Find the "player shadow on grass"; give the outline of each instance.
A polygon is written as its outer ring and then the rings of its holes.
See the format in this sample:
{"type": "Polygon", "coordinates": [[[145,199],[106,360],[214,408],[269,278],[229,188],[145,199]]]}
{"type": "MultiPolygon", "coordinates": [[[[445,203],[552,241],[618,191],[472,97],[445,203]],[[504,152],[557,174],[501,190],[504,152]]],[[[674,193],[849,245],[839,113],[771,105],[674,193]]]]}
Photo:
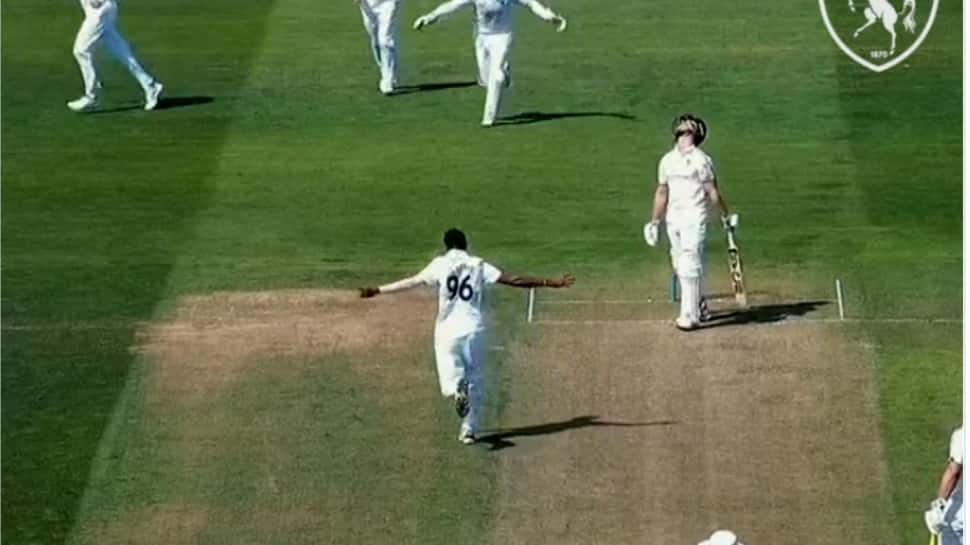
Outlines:
{"type": "Polygon", "coordinates": [[[709,320],[703,324],[702,329],[754,323],[773,323],[804,316],[830,303],[829,301],[820,300],[783,304],[753,305],[746,309],[713,311],[709,320]]]}
{"type": "Polygon", "coordinates": [[[552,434],[570,430],[588,427],[633,427],[656,426],[668,426],[678,424],[678,421],[670,420],[664,420],[641,422],[621,422],[601,421],[599,416],[591,415],[583,415],[568,420],[515,428],[500,429],[487,432],[476,439],[479,443],[488,445],[490,452],[516,446],[516,443],[509,439],[516,437],[528,437],[552,434]]]}
{"type": "Polygon", "coordinates": [[[435,91],[462,88],[476,86],[478,82],[472,81],[465,81],[463,82],[452,82],[430,83],[400,86],[394,89],[393,95],[403,95],[415,93],[435,91]]]}
{"type": "Polygon", "coordinates": [[[601,117],[618,119],[628,121],[636,121],[636,117],[627,113],[594,111],[584,112],[544,112],[530,111],[508,116],[501,117],[496,121],[496,126],[523,125],[570,118],[601,117]]]}
{"type": "MultiPolygon", "coordinates": [[[[160,98],[155,108],[156,111],[206,104],[214,102],[215,98],[208,96],[186,96],[184,97],[166,97],[160,98]]],[[[88,114],[102,114],[123,112],[128,111],[143,110],[143,104],[139,103],[110,108],[94,110],[88,114]]]]}

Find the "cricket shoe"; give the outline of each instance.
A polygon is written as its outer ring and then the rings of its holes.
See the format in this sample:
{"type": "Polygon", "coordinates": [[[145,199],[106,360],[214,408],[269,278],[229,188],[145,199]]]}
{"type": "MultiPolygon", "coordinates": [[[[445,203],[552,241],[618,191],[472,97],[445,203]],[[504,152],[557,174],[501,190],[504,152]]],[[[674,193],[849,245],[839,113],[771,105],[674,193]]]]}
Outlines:
{"type": "Polygon", "coordinates": [[[379,89],[382,94],[387,95],[391,95],[395,90],[395,86],[394,82],[386,80],[381,80],[379,83],[379,89]]]}
{"type": "Polygon", "coordinates": [[[455,398],[455,410],[459,417],[463,418],[468,415],[470,408],[470,402],[468,392],[468,383],[464,378],[459,381],[456,391],[455,398]]]}
{"type": "Polygon", "coordinates": [[[165,87],[160,82],[154,81],[145,92],[145,101],[144,110],[151,111],[155,109],[158,104],[160,95],[165,87]]]}
{"type": "Polygon", "coordinates": [[[85,112],[94,109],[97,105],[97,100],[94,96],[85,95],[77,99],[68,102],[67,104],[68,108],[75,112],[85,112]]]}
{"type": "Polygon", "coordinates": [[[707,303],[706,299],[702,297],[699,307],[699,321],[702,323],[710,321],[712,317],[707,303]]]}
{"type": "Polygon", "coordinates": [[[692,331],[698,327],[698,323],[687,318],[682,317],[678,317],[675,321],[676,327],[682,331],[692,331]]]}
{"type": "Polygon", "coordinates": [[[470,429],[466,428],[462,428],[458,436],[458,441],[465,445],[471,445],[475,443],[476,439],[474,433],[470,429]]]}

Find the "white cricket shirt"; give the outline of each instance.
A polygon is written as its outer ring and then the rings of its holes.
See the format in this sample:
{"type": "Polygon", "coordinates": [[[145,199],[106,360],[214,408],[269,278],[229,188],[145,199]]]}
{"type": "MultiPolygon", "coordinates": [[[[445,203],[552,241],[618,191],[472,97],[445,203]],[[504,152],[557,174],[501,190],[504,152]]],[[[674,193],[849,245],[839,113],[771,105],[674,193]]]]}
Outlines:
{"type": "Polygon", "coordinates": [[[463,250],[453,249],[435,259],[417,275],[425,285],[434,286],[438,291],[438,313],[436,323],[436,336],[446,336],[459,337],[483,329],[484,325],[482,306],[485,285],[496,283],[502,274],[500,270],[478,257],[472,256],[463,250]]]}
{"type": "Polygon", "coordinates": [[[451,0],[442,4],[430,14],[435,18],[447,15],[463,7],[472,6],[475,11],[475,29],[478,34],[507,34],[512,33],[513,25],[513,14],[516,4],[528,8],[537,16],[548,21],[555,17],[555,13],[536,0],[451,0]]]}
{"type": "Polygon", "coordinates": [[[696,146],[682,152],[675,147],[661,158],[658,167],[658,184],[668,186],[667,221],[706,221],[709,203],[704,185],[715,180],[715,172],[711,158],[696,146]]]}

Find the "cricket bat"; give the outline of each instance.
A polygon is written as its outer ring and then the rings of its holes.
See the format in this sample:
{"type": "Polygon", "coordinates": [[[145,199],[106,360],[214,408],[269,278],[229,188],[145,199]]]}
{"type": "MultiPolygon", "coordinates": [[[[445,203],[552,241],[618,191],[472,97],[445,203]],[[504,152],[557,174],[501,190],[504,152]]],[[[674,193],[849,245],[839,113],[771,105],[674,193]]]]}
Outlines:
{"type": "Polygon", "coordinates": [[[732,287],[737,303],[743,307],[747,307],[747,297],[744,284],[743,268],[741,254],[736,242],[735,232],[734,227],[726,226],[728,250],[728,261],[732,287]]]}

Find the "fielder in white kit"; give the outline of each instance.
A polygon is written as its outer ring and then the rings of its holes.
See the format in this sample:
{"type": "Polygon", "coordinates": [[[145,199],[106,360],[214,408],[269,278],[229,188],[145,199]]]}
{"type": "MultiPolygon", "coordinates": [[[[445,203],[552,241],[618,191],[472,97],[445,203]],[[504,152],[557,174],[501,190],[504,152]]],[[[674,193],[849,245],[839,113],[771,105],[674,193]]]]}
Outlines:
{"type": "Polygon", "coordinates": [[[386,95],[393,93],[398,84],[397,71],[396,29],[398,11],[401,0],[355,0],[360,9],[364,26],[368,34],[373,57],[380,74],[380,78],[378,86],[380,92],[386,95]]]}
{"type": "Polygon", "coordinates": [[[567,24],[566,20],[535,0],[450,0],[440,5],[433,11],[417,19],[414,24],[414,28],[419,30],[464,7],[473,7],[475,11],[475,44],[480,84],[486,86],[486,99],[482,121],[482,126],[490,126],[494,125],[500,106],[503,89],[509,86],[511,81],[510,71],[509,52],[512,43],[513,9],[517,5],[529,8],[535,15],[544,20],[555,24],[558,32],[565,31],[567,24]]]}
{"type": "Polygon", "coordinates": [[[101,87],[94,64],[93,55],[98,45],[103,43],[109,53],[122,63],[143,88],[145,99],[144,110],[153,110],[157,105],[164,86],[145,71],[135,57],[130,46],[117,29],[118,2],[114,0],[79,0],[85,16],[74,43],[73,52],[81,72],[84,84],[84,95],[68,103],[69,109],[79,112],[89,110],[97,106],[97,90],[101,87]]]}
{"type": "Polygon", "coordinates": [[[710,205],[718,206],[722,213],[722,223],[737,227],[738,216],[730,213],[718,187],[712,159],[697,147],[706,139],[707,127],[703,120],[690,114],[683,114],[673,122],[674,148],[663,156],[658,165],[658,185],[654,195],[652,220],[644,227],[644,236],[648,244],[655,246],[659,241],[661,221],[665,221],[672,264],[677,275],[681,290],[680,313],[675,323],[679,329],[687,331],[698,327],[701,317],[704,242],[706,233],[708,209],[710,205]]]}
{"type": "Polygon", "coordinates": [[[446,397],[454,397],[456,411],[461,418],[458,440],[464,444],[474,444],[484,398],[484,375],[482,355],[485,336],[485,323],[482,311],[483,297],[486,286],[497,283],[520,288],[548,287],[563,288],[571,286],[575,279],[568,274],[558,279],[543,279],[509,275],[481,259],[467,253],[467,239],[460,230],[451,229],[444,234],[445,254],[436,258],[417,275],[378,287],[362,287],[359,294],[364,298],[411,289],[421,286],[434,286],[438,293],[438,311],[434,334],[434,344],[437,372],[441,394],[446,397]]]}

